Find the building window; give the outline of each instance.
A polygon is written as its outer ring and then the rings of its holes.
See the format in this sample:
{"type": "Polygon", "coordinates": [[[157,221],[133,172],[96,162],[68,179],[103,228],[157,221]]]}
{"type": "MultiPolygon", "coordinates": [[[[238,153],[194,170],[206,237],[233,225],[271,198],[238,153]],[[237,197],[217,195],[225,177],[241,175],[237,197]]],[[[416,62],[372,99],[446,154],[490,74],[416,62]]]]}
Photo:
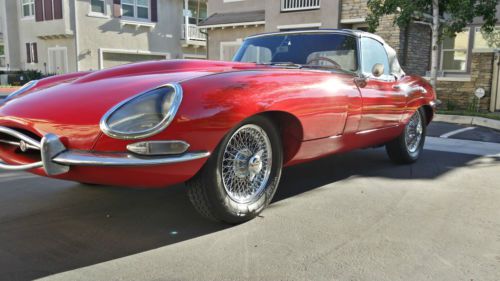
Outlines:
{"type": "Polygon", "coordinates": [[[441,70],[445,71],[456,72],[467,72],[467,62],[469,42],[469,29],[467,29],[462,32],[458,33],[455,37],[448,37],[443,39],[442,47],[441,52],[441,70]]]}
{"type": "Polygon", "coordinates": [[[281,0],[281,10],[282,12],[295,11],[305,10],[318,9],[320,8],[320,0],[281,0]]]}
{"type": "Polygon", "coordinates": [[[5,49],[4,45],[0,45],[0,67],[2,67],[2,68],[6,66],[5,59],[5,49]]]}
{"type": "Polygon", "coordinates": [[[22,9],[23,17],[33,17],[35,8],[34,0],[21,0],[22,5],[22,9]]]}
{"type": "Polygon", "coordinates": [[[26,57],[26,62],[30,64],[33,63],[38,63],[38,56],[37,43],[26,43],[26,53],[27,59],[26,57]]]}
{"type": "Polygon", "coordinates": [[[137,18],[135,19],[148,20],[149,18],[149,0],[122,0],[121,7],[122,5],[122,14],[124,17],[137,18]]]}
{"type": "Polygon", "coordinates": [[[105,14],[105,1],[103,0],[91,0],[91,12],[94,13],[105,14]]]}
{"type": "Polygon", "coordinates": [[[482,32],[480,27],[475,27],[474,42],[474,49],[483,50],[491,50],[500,48],[500,26],[497,26],[494,31],[490,34],[485,34],[482,32]]]}

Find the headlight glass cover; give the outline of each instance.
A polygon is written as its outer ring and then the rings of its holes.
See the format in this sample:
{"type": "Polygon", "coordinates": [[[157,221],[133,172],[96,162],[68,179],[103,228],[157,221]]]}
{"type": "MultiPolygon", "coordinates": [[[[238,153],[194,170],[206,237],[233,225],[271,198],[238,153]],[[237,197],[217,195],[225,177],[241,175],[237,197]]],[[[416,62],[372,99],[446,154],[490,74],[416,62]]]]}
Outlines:
{"type": "Polygon", "coordinates": [[[145,92],[123,102],[114,107],[102,118],[100,126],[102,131],[107,135],[114,138],[123,139],[137,139],[149,137],[162,131],[171,123],[176,114],[182,100],[182,87],[178,84],[167,84],[145,92]]]}
{"type": "Polygon", "coordinates": [[[38,84],[38,80],[31,80],[25,84],[20,88],[17,90],[13,92],[5,98],[5,100],[9,100],[19,95],[28,91],[38,84]]]}

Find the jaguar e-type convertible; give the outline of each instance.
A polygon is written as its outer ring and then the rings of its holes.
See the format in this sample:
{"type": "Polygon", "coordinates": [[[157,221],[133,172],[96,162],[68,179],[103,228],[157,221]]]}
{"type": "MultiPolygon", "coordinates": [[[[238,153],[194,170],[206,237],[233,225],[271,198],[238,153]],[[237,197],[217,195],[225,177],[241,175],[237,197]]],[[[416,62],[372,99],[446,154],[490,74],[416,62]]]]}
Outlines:
{"type": "Polygon", "coordinates": [[[239,223],[255,217],[269,204],[277,188],[283,167],[350,150],[385,145],[389,158],[398,163],[412,163],[418,159],[423,149],[427,125],[433,117],[436,97],[433,89],[423,78],[405,75],[398,62],[395,51],[378,36],[364,32],[347,30],[315,30],[271,33],[252,36],[244,40],[233,62],[190,60],[178,60],[136,63],[98,71],[55,76],[29,83],[0,102],[0,170],[26,170],[39,175],[88,184],[156,188],[186,182],[189,196],[196,209],[206,217],[230,223],[239,223]]]}

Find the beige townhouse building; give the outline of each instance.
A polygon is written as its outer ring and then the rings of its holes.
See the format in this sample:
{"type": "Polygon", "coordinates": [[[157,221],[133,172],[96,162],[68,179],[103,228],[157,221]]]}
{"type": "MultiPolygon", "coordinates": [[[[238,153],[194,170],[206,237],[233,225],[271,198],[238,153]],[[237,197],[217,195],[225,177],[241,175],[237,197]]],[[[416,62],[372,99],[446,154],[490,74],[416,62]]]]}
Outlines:
{"type": "MultiPolygon", "coordinates": [[[[343,28],[368,30],[366,19],[368,15],[367,0],[210,0],[208,4],[208,18],[200,23],[199,27],[208,34],[208,59],[231,60],[245,37],[257,33],[292,30],[328,28],[343,28]]],[[[483,88],[487,94],[479,102],[480,110],[500,111],[500,73],[499,69],[500,57],[500,25],[495,34],[489,37],[482,34],[480,30],[481,20],[477,20],[456,37],[443,39],[440,46],[439,75],[437,88],[439,97],[444,103],[443,107],[450,109],[466,109],[473,108],[479,103],[473,96],[476,89],[483,88]]],[[[394,25],[391,16],[383,18],[376,33],[382,37],[397,51],[399,60],[404,70],[409,74],[428,76],[430,68],[431,32],[428,16],[416,19],[407,28],[400,28],[394,25]]],[[[500,3],[497,7],[497,18],[500,18],[500,3]]]]}
{"type": "Polygon", "coordinates": [[[206,36],[197,29],[197,22],[206,17],[207,7],[206,0],[0,0],[0,55],[1,66],[3,70],[38,70],[44,73],[58,73],[102,69],[117,65],[139,61],[150,60],[192,58],[206,59],[206,36]]]}

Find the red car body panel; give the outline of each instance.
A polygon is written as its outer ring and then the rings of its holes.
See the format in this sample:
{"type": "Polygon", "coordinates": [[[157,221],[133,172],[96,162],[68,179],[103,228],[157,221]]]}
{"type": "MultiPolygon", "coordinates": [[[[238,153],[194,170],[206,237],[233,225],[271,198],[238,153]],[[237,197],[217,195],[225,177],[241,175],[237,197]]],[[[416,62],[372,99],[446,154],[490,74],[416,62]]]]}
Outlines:
{"type": "MultiPolygon", "coordinates": [[[[133,64],[102,71],[58,76],[42,80],[36,87],[0,105],[0,126],[19,129],[41,137],[48,133],[56,134],[68,149],[104,152],[127,152],[126,146],[137,141],[115,139],[103,134],[99,126],[100,119],[112,107],[125,99],[166,83],[177,82],[182,86],[184,95],[182,103],[173,122],[163,132],[142,140],[182,140],[190,143],[190,151],[204,151],[213,152],[226,134],[245,119],[258,114],[267,114],[281,125],[285,154],[285,165],[292,165],[339,152],[382,144],[398,136],[410,116],[423,105],[433,111],[429,105],[436,98],[433,90],[426,81],[418,77],[407,76],[393,83],[368,80],[365,87],[359,87],[354,75],[301,69],[289,69],[245,63],[179,60],[133,64]],[[395,89],[394,85],[417,85],[427,89],[426,93],[418,92],[404,93],[395,89]]],[[[72,166],[70,171],[55,178],[90,183],[137,187],[161,187],[186,181],[197,173],[207,160],[199,159],[183,163],[146,167],[104,167],[72,166]]],[[[24,164],[32,162],[35,156],[16,153],[15,149],[0,144],[0,158],[10,164],[24,164]]],[[[42,168],[32,170],[37,174],[46,175],[42,168]]]]}

